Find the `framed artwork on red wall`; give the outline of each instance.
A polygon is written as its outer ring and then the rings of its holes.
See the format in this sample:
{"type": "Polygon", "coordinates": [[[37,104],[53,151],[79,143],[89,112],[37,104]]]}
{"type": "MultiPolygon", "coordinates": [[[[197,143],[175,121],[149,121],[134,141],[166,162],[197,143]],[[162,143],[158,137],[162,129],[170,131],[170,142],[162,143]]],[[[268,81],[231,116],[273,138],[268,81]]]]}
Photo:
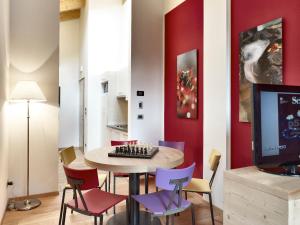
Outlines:
{"type": "Polygon", "coordinates": [[[198,113],[198,73],[197,69],[198,59],[198,53],[197,48],[188,52],[186,52],[177,56],[177,91],[176,89],[177,97],[177,117],[180,118],[193,119],[197,119],[198,113]]]}
{"type": "Polygon", "coordinates": [[[282,69],[282,17],[240,33],[239,38],[240,49],[239,56],[239,79],[240,83],[239,92],[239,122],[251,122],[251,83],[274,84],[282,84],[283,80],[282,69]]]}

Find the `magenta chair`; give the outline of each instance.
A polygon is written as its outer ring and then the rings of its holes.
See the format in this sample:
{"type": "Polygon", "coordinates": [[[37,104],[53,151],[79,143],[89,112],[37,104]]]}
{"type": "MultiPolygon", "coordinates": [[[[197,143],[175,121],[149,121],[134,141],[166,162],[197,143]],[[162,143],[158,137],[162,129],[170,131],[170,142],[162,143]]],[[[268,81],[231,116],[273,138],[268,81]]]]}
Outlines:
{"type": "Polygon", "coordinates": [[[65,221],[67,209],[68,208],[82,214],[94,217],[94,225],[97,225],[97,218],[100,217],[100,224],[103,225],[103,213],[109,209],[122,201],[126,200],[127,215],[127,219],[129,223],[128,206],[128,201],[127,196],[121,195],[117,195],[106,192],[98,188],[99,184],[98,178],[97,169],[86,169],[82,170],[72,169],[64,165],[64,169],[67,179],[68,183],[72,188],[75,194],[73,199],[66,203],[64,203],[63,212],[62,223],[59,225],[65,225],[65,221]],[[81,191],[85,191],[84,193],[81,191]]]}
{"type": "Polygon", "coordinates": [[[195,165],[195,162],[192,165],[186,168],[180,169],[157,169],[156,174],[156,186],[163,190],[158,192],[142,195],[136,195],[132,196],[133,199],[141,204],[152,214],[151,218],[153,221],[153,217],[157,217],[166,216],[166,224],[169,225],[169,216],[171,216],[171,225],[174,225],[174,215],[186,210],[186,209],[191,208],[192,214],[192,225],[195,225],[195,216],[194,209],[192,203],[186,200],[182,196],[182,188],[187,186],[191,181],[195,165]]]}
{"type": "MultiPolygon", "coordinates": [[[[172,148],[177,149],[183,152],[184,152],[185,143],[183,142],[169,141],[165,141],[159,140],[158,144],[159,146],[163,146],[172,148]]],[[[148,186],[149,180],[149,176],[155,177],[156,173],[155,172],[153,173],[147,173],[146,176],[145,181],[146,179],[145,184],[145,191],[146,195],[148,193],[148,189],[149,185],[148,186]]],[[[156,190],[158,191],[157,187],[156,190]]]]}

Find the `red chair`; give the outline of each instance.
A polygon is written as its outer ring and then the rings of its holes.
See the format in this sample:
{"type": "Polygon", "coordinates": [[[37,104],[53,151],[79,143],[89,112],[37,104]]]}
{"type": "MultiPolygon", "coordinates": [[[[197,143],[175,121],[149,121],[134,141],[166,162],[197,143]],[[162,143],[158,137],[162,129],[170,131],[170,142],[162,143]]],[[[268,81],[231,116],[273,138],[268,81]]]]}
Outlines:
{"type": "Polygon", "coordinates": [[[94,217],[94,224],[97,225],[97,218],[100,217],[100,224],[103,225],[103,213],[109,209],[122,201],[126,200],[127,218],[129,222],[128,209],[128,200],[127,196],[121,195],[117,195],[106,192],[98,188],[99,184],[98,178],[97,169],[86,169],[82,170],[72,169],[64,165],[64,170],[69,184],[72,188],[75,194],[73,199],[66,203],[64,203],[63,212],[62,223],[59,225],[65,225],[65,220],[66,216],[67,208],[82,214],[94,217]],[[87,192],[81,192],[85,190],[87,192]]]}
{"type": "MultiPolygon", "coordinates": [[[[127,173],[114,173],[113,176],[114,174],[113,181],[113,192],[115,195],[116,191],[116,178],[125,178],[129,177],[129,174],[127,173]]],[[[118,141],[112,140],[111,142],[111,146],[126,145],[137,144],[137,140],[120,141],[118,141]]],[[[115,206],[114,208],[114,215],[115,213],[115,206]]],[[[110,172],[109,174],[109,179],[110,177],[110,172]]],[[[146,174],[145,176],[145,181],[146,179],[146,174]]],[[[146,191],[146,186],[145,189],[146,191]]]]}

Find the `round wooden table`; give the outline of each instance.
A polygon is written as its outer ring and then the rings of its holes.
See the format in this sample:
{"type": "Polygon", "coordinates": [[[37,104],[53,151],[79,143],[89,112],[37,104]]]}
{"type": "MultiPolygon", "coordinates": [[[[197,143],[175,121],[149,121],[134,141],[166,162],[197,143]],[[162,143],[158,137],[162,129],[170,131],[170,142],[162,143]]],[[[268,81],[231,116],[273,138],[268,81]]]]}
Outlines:
{"type": "MultiPolygon", "coordinates": [[[[165,147],[159,146],[159,152],[151,159],[122,158],[114,157],[108,157],[108,153],[115,149],[115,147],[108,147],[96,149],[89,152],[85,153],[85,162],[91,167],[97,168],[101,170],[108,171],[123,173],[129,173],[129,189],[130,211],[130,225],[150,225],[150,217],[148,212],[139,212],[139,204],[135,201],[131,199],[131,195],[136,195],[140,194],[140,174],[144,173],[155,172],[157,168],[174,168],[182,164],[184,160],[184,154],[180,151],[176,149],[165,147]]],[[[123,225],[127,224],[126,216],[125,212],[120,214],[117,214],[110,219],[107,224],[112,225],[123,225]]],[[[155,219],[153,225],[160,224],[159,219],[155,219]]]]}

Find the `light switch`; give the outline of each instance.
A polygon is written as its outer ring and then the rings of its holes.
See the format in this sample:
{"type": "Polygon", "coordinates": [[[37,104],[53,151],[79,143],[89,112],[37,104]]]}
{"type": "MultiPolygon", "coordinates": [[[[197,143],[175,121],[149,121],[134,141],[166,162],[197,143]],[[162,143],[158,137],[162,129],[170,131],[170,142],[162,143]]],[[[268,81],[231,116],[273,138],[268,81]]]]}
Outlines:
{"type": "Polygon", "coordinates": [[[141,100],[138,104],[138,108],[141,109],[143,109],[143,102],[141,100]]]}

